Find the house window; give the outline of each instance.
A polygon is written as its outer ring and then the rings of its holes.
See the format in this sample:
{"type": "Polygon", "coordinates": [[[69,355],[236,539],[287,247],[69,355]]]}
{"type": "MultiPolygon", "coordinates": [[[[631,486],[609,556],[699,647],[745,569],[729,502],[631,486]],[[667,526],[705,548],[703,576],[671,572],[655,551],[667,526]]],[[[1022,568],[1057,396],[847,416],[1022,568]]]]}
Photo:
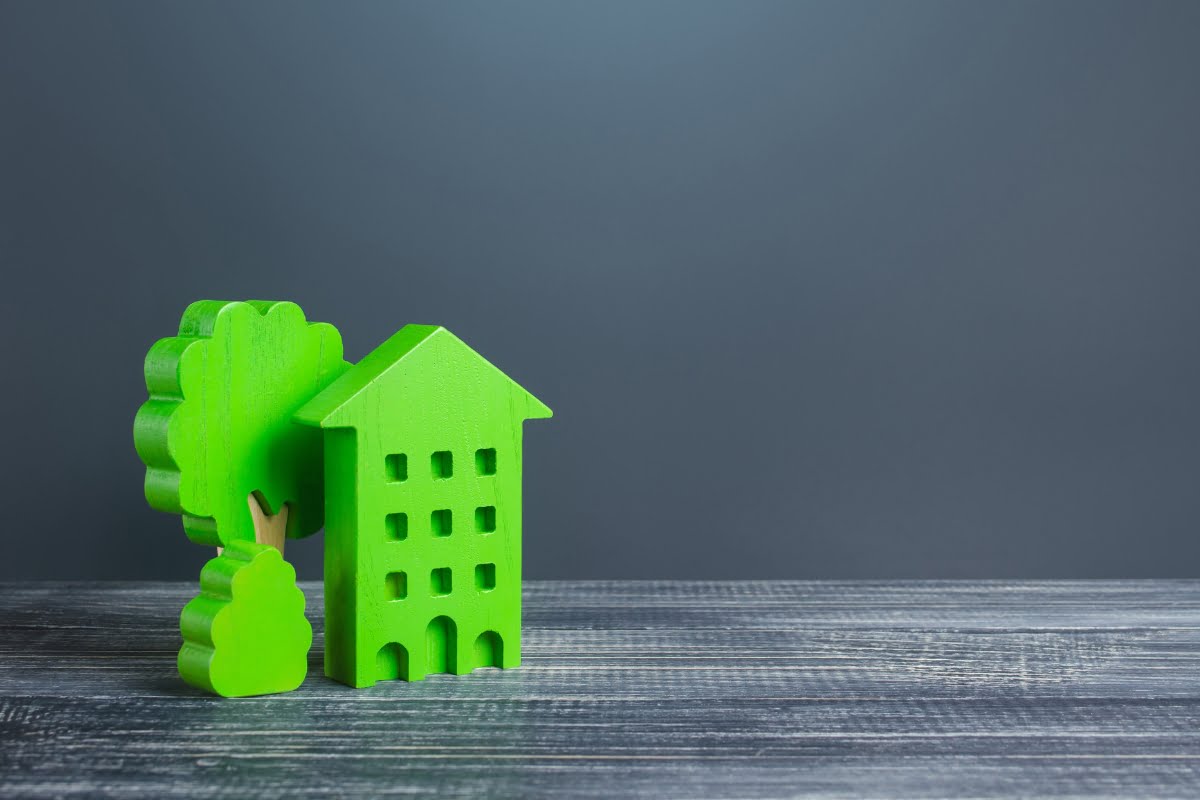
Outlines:
{"type": "Polygon", "coordinates": [[[496,510],[494,506],[484,506],[476,508],[475,513],[475,525],[477,532],[485,534],[494,532],[496,529],[496,510]]]}
{"type": "Polygon", "coordinates": [[[453,476],[453,463],[451,451],[437,451],[432,454],[431,461],[432,474],[435,479],[447,479],[453,476]]]}
{"type": "Polygon", "coordinates": [[[488,476],[496,474],[496,451],[494,448],[478,449],[475,454],[476,474],[482,476],[488,476]]]}
{"type": "Polygon", "coordinates": [[[452,532],[452,515],[450,509],[439,509],[433,511],[431,515],[431,528],[432,532],[435,537],[442,537],[449,536],[452,532]]]}
{"type": "Polygon", "coordinates": [[[408,533],[408,518],[406,513],[401,512],[387,514],[385,520],[386,535],[389,540],[398,541],[406,540],[408,533]]]}
{"type": "Polygon", "coordinates": [[[452,582],[451,569],[447,567],[433,569],[431,572],[431,593],[435,596],[439,596],[450,595],[452,588],[452,582]]]}
{"type": "Polygon", "coordinates": [[[385,584],[385,590],[386,596],[389,601],[402,600],[407,597],[407,577],[405,572],[391,572],[386,575],[385,584]]]}
{"type": "Polygon", "coordinates": [[[385,470],[387,481],[395,483],[407,480],[408,475],[407,454],[388,454],[385,459],[385,470]]]}
{"type": "Polygon", "coordinates": [[[485,592],[493,590],[496,586],[495,571],[495,563],[478,564],[475,569],[475,582],[477,590],[485,592]]]}

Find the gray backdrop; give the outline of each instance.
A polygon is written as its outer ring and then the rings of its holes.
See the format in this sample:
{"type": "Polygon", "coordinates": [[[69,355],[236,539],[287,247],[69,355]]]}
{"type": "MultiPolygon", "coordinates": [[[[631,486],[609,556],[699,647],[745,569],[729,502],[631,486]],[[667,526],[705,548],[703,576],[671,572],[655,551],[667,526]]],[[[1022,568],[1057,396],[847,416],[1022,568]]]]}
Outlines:
{"type": "MultiPolygon", "coordinates": [[[[528,577],[1193,576],[1200,572],[1200,270],[1200,4],[1148,2],[553,2],[526,4],[0,2],[0,224],[4,544],[0,578],[194,578],[210,551],[187,543],[178,520],[145,507],[130,425],[142,397],[141,358],[194,298],[286,298],[339,327],[355,360],[407,321],[444,323],[553,407],[557,417],[526,426],[526,556],[528,577]]],[[[319,575],[320,537],[291,546],[304,577],[319,575]]]]}

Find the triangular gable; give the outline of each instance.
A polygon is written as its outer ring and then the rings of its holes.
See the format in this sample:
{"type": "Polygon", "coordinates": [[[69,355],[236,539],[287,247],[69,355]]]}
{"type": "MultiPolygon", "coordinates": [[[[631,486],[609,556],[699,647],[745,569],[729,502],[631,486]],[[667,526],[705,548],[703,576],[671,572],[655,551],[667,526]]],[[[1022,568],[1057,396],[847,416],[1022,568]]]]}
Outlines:
{"type": "Polygon", "coordinates": [[[425,344],[437,338],[447,337],[497,373],[502,378],[514,387],[526,400],[525,419],[552,417],[552,411],[543,403],[481,356],[448,330],[440,326],[409,324],[380,345],[297,411],[292,419],[303,424],[324,427],[337,427],[338,412],[364,401],[372,384],[385,372],[395,367],[425,344]]]}

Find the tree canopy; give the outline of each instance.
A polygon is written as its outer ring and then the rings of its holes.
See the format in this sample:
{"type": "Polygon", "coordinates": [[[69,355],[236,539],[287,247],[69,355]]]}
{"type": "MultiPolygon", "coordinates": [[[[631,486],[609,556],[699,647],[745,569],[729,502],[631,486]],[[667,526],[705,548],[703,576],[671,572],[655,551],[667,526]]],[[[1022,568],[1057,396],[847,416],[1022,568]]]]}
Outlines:
{"type": "Polygon", "coordinates": [[[346,370],[340,334],[331,324],[308,322],[299,306],[285,301],[198,301],[183,313],[178,335],[155,342],[145,360],[145,380],[150,397],[135,417],[134,438],[138,454],[146,466],[145,495],[153,508],[182,515],[185,532],[194,542],[223,547],[236,540],[255,541],[255,525],[248,499],[252,494],[268,514],[276,514],[287,504],[286,536],[295,538],[312,534],[323,525],[323,469],[320,431],[292,422],[294,412],[346,370]]]}
{"type": "Polygon", "coordinates": [[[292,691],[302,683],[307,671],[307,654],[312,642],[312,628],[304,616],[305,598],[295,582],[295,571],[274,547],[235,540],[216,558],[209,561],[201,572],[201,594],[186,605],[180,617],[184,641],[177,660],[181,676],[190,684],[229,698],[292,691]]]}

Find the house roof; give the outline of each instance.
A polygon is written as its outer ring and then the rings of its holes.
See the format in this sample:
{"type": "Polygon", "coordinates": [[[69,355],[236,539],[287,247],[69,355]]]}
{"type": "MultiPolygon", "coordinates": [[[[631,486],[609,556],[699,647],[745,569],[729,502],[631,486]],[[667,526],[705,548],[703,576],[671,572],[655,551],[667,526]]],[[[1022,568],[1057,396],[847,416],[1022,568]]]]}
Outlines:
{"type": "Polygon", "coordinates": [[[552,410],[481,356],[448,330],[440,326],[410,324],[405,326],[371,352],[298,410],[293,417],[298,422],[309,425],[327,427],[331,418],[338,410],[362,397],[379,376],[415,353],[423,346],[440,339],[447,339],[465,350],[513,386],[526,400],[526,419],[552,417],[552,410]]]}

